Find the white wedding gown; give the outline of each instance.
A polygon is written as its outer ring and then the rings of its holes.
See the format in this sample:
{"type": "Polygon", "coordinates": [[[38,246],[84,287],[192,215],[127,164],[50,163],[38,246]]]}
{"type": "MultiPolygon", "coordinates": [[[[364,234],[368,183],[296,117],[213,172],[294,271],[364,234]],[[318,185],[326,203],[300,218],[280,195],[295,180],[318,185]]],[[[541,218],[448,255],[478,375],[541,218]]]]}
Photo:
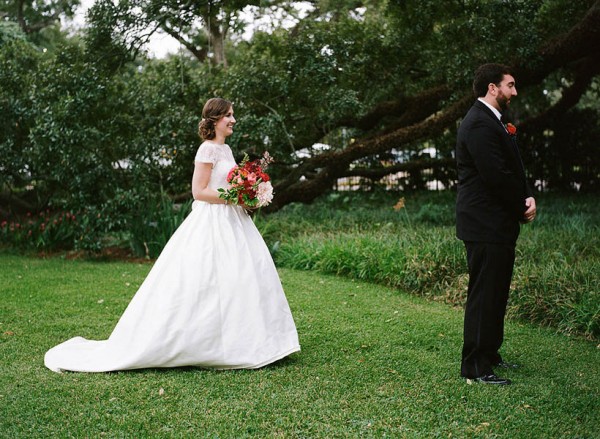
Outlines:
{"type": "MultiPolygon", "coordinates": [[[[45,366],[56,372],[66,371],[99,372],[134,369],[191,366],[220,369],[259,368],[300,350],[296,328],[276,270],[268,249],[250,217],[238,206],[193,201],[192,211],[171,238],[118,322],[108,340],[98,341],[75,337],[49,350],[45,356],[45,366]]],[[[198,150],[196,161],[214,163],[209,188],[227,187],[226,176],[235,163],[229,146],[204,142],[198,150]]]]}

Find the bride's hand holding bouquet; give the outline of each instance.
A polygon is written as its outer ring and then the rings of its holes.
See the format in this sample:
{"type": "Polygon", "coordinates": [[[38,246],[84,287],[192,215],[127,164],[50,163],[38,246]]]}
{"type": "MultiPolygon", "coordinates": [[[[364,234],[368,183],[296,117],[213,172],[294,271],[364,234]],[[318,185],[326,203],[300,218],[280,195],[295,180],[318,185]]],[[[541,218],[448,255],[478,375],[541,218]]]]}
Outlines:
{"type": "Polygon", "coordinates": [[[240,164],[232,168],[227,177],[227,181],[230,185],[228,189],[218,188],[219,197],[224,200],[229,204],[235,204],[251,210],[266,206],[271,203],[273,196],[273,188],[268,174],[264,171],[274,159],[266,151],[261,158],[256,160],[250,161],[246,153],[240,164]]]}

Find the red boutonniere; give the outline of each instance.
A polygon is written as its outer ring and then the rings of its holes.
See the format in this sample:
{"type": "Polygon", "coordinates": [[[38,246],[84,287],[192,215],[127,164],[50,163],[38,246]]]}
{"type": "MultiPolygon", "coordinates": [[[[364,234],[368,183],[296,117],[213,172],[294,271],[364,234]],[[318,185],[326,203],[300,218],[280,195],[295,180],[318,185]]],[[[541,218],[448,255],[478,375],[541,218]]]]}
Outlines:
{"type": "Polygon", "coordinates": [[[517,130],[516,126],[511,123],[507,123],[506,125],[506,129],[510,136],[516,136],[517,132],[517,130]]]}

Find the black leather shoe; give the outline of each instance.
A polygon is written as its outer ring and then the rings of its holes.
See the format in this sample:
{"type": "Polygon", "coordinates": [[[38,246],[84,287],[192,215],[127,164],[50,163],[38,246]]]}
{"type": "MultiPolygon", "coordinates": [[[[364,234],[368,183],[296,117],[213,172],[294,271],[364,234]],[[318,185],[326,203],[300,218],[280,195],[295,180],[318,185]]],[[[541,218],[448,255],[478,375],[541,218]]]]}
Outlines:
{"type": "Polygon", "coordinates": [[[488,374],[490,375],[485,375],[481,377],[475,378],[472,380],[479,383],[487,384],[502,385],[510,385],[511,383],[510,379],[501,378],[497,376],[494,374],[488,374]]]}
{"type": "Polygon", "coordinates": [[[513,363],[509,363],[505,361],[500,361],[499,363],[494,366],[495,367],[497,367],[507,369],[517,369],[521,367],[519,364],[513,363]]]}

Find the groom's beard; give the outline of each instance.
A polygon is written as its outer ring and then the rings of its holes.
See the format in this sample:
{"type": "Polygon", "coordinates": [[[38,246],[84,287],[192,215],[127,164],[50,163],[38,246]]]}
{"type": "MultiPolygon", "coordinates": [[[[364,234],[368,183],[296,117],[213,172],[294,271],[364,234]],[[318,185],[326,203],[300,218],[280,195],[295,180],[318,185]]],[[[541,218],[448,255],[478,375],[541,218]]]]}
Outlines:
{"type": "Polygon", "coordinates": [[[497,97],[496,96],[496,101],[498,105],[502,112],[508,108],[510,101],[510,99],[506,97],[506,95],[500,91],[497,97]]]}

